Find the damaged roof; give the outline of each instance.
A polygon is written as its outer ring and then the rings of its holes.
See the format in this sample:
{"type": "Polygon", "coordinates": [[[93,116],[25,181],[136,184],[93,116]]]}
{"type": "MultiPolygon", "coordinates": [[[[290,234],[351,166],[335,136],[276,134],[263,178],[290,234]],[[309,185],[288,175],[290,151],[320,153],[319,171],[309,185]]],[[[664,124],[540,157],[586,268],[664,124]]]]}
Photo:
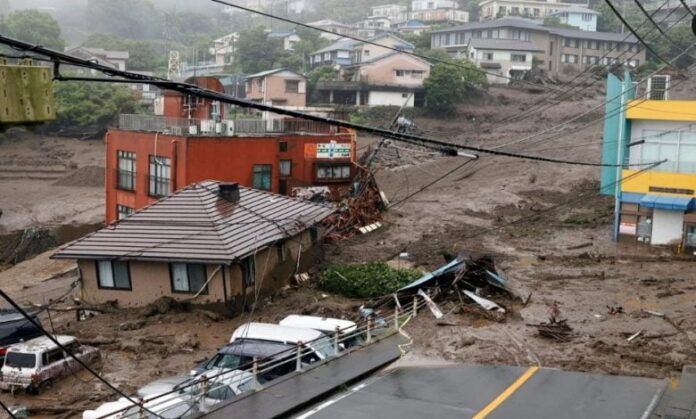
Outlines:
{"type": "Polygon", "coordinates": [[[294,236],[321,221],[334,212],[334,207],[315,203],[239,186],[240,198],[238,202],[232,202],[220,196],[218,192],[219,181],[207,181],[191,185],[168,196],[126,218],[60,248],[52,257],[62,259],[97,259],[192,262],[230,264],[280,240],[294,236]]]}

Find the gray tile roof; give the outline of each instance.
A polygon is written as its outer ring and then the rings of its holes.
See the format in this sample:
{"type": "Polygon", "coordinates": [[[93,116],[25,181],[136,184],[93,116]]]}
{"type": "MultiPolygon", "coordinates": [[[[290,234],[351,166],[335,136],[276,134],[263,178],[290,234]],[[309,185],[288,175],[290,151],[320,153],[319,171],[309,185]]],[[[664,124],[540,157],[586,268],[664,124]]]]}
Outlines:
{"type": "Polygon", "coordinates": [[[207,181],[191,185],[145,208],[122,220],[66,245],[54,253],[53,257],[63,259],[107,259],[157,261],[167,262],[174,261],[229,264],[273,243],[278,240],[294,236],[329,216],[335,209],[331,206],[304,201],[240,186],[240,203],[233,203],[220,197],[217,192],[219,181],[207,181]]]}
{"type": "Polygon", "coordinates": [[[505,17],[503,18],[480,22],[472,22],[461,25],[441,29],[433,31],[432,34],[441,33],[456,32],[468,30],[489,29],[507,27],[511,27],[539,31],[570,38],[633,43],[638,40],[632,35],[609,32],[601,32],[585,31],[578,29],[570,29],[542,26],[539,21],[520,17],[505,17]]]}
{"type": "Polygon", "coordinates": [[[313,52],[312,54],[317,54],[339,50],[351,50],[356,45],[361,42],[351,39],[347,38],[341,38],[332,44],[326,47],[313,52]]]}
{"type": "Polygon", "coordinates": [[[511,40],[503,39],[470,39],[471,44],[474,48],[481,49],[511,50],[514,51],[544,51],[537,47],[532,43],[528,41],[511,40]]]}

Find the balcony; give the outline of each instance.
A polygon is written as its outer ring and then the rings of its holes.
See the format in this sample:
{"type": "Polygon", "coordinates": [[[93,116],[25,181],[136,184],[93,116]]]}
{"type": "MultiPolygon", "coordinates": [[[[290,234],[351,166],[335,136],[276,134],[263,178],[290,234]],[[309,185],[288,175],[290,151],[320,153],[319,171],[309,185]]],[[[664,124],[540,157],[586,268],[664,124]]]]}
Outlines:
{"type": "Polygon", "coordinates": [[[296,119],[227,119],[219,121],[203,119],[172,118],[163,116],[132,114],[121,114],[119,118],[118,128],[127,131],[135,131],[156,132],[163,134],[186,136],[218,137],[291,134],[310,135],[334,135],[338,133],[338,128],[327,123],[296,119]]]}

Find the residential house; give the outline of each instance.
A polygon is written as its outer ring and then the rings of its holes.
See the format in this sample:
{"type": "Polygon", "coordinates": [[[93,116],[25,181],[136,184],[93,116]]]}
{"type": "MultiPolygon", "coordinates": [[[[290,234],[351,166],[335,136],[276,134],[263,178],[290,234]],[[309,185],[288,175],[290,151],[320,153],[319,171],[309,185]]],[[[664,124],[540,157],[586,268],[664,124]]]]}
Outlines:
{"type": "Polygon", "coordinates": [[[607,100],[602,163],[611,164],[628,164],[627,168],[619,169],[608,167],[602,169],[600,188],[602,193],[613,195],[618,199],[613,236],[620,241],[672,246],[678,250],[696,255],[696,100],[668,100],[669,76],[654,76],[648,82],[647,95],[636,96],[630,74],[626,73],[622,81],[610,73],[608,77],[606,94],[607,100]],[[645,166],[663,160],[667,160],[651,169],[645,166]]]}
{"type": "Polygon", "coordinates": [[[406,21],[408,17],[408,8],[406,5],[398,4],[385,4],[371,7],[371,17],[382,17],[387,18],[393,23],[397,24],[406,21]]]}
{"type": "Polygon", "coordinates": [[[246,81],[246,97],[251,100],[276,106],[287,106],[302,107],[306,105],[306,86],[307,80],[305,76],[291,70],[280,68],[257,73],[247,76],[246,81]]]}
{"type": "Polygon", "coordinates": [[[409,19],[419,20],[430,24],[451,22],[458,23],[465,23],[469,21],[469,16],[468,12],[459,9],[459,3],[455,0],[415,0],[411,2],[411,11],[409,15],[409,19]]]}
{"type": "Polygon", "coordinates": [[[528,71],[532,69],[533,52],[542,52],[530,42],[526,41],[499,39],[470,39],[466,57],[480,68],[486,71],[489,84],[507,84],[512,80],[518,80],[523,78],[528,71]]]}
{"type": "Polygon", "coordinates": [[[355,24],[357,36],[361,38],[370,38],[382,33],[387,32],[395,25],[389,18],[372,16],[357,22],[355,24]]]}
{"type": "Polygon", "coordinates": [[[424,96],[423,81],[430,75],[430,64],[426,61],[411,55],[392,51],[386,54],[348,66],[342,71],[344,79],[339,81],[326,81],[318,82],[316,88],[317,102],[339,105],[354,105],[375,106],[386,105],[411,107],[424,105],[424,96]]]}
{"type": "MultiPolygon", "coordinates": [[[[193,97],[170,91],[163,91],[162,115],[120,115],[118,127],[109,129],[106,135],[106,221],[112,222],[148,205],[192,183],[212,179],[230,182],[291,196],[303,188],[322,186],[337,194],[351,186],[356,152],[354,131],[311,121],[288,119],[269,120],[233,114],[232,110],[217,101],[193,97]]],[[[222,93],[226,88],[219,78],[199,77],[185,81],[222,93]]]]}
{"type": "Polygon", "coordinates": [[[430,30],[431,26],[424,23],[423,21],[411,19],[405,22],[403,22],[397,25],[397,31],[400,33],[411,33],[417,35],[419,35],[424,32],[430,30]]]}
{"type": "Polygon", "coordinates": [[[353,47],[360,42],[358,41],[347,38],[340,38],[337,41],[330,45],[314,52],[310,56],[310,66],[313,68],[324,66],[341,66],[350,65],[352,62],[352,55],[353,47]]]}
{"type": "Polygon", "coordinates": [[[216,39],[212,41],[208,52],[215,57],[215,63],[221,66],[233,64],[237,46],[239,39],[239,32],[235,32],[216,39]]]}
{"type": "Polygon", "coordinates": [[[300,36],[294,31],[286,31],[284,32],[269,32],[267,37],[271,40],[279,40],[282,42],[283,50],[288,51],[293,51],[295,44],[301,40],[300,36]]]}
{"type": "Polygon", "coordinates": [[[90,304],[100,304],[115,301],[119,307],[142,307],[164,296],[232,314],[251,306],[261,297],[287,286],[293,274],[314,265],[319,255],[320,222],[335,210],[330,206],[294,199],[219,181],[205,181],[190,185],[121,220],[60,248],[52,257],[58,259],[72,259],[77,261],[80,273],[81,301],[90,304]]]}
{"type": "Polygon", "coordinates": [[[484,0],[479,3],[480,12],[479,15],[479,20],[488,20],[510,16],[518,16],[541,19],[548,17],[555,13],[579,6],[587,6],[587,3],[567,2],[556,0],[542,1],[544,0],[484,0]]]}
{"type": "Polygon", "coordinates": [[[551,14],[551,16],[559,18],[560,22],[577,28],[586,31],[596,31],[597,25],[597,19],[600,14],[599,12],[583,7],[571,5],[573,6],[551,14]]]}
{"type": "Polygon", "coordinates": [[[531,42],[536,50],[533,54],[537,65],[552,74],[568,71],[577,71],[593,65],[627,64],[634,67],[645,62],[645,51],[636,38],[631,35],[602,32],[590,32],[577,29],[546,27],[533,20],[519,17],[506,17],[483,22],[474,22],[433,31],[431,37],[431,47],[444,49],[453,56],[461,56],[468,52],[470,39],[498,39],[531,42]]]}
{"type": "Polygon", "coordinates": [[[333,32],[333,34],[322,32],[320,36],[331,41],[336,41],[343,37],[343,35],[355,35],[355,29],[353,26],[346,24],[333,20],[327,19],[307,23],[307,25],[319,28],[328,31],[333,32]]]}
{"type": "Polygon", "coordinates": [[[384,33],[368,39],[364,42],[357,42],[353,44],[351,54],[352,60],[352,64],[359,64],[365,61],[369,61],[394,52],[394,49],[411,52],[415,49],[414,45],[392,34],[384,33]]]}
{"type": "Polygon", "coordinates": [[[108,50],[101,48],[91,48],[80,46],[77,47],[69,48],[65,49],[66,54],[80,58],[93,61],[99,64],[122,71],[126,70],[129,57],[129,51],[118,51],[108,50]]]}

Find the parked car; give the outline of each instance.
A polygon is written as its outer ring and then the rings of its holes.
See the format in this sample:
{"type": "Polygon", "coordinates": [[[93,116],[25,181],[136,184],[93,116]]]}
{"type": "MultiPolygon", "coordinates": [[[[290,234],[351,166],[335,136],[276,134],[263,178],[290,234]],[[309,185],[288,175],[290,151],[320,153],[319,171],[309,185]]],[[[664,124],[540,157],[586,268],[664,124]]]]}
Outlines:
{"type": "MultiPolygon", "coordinates": [[[[44,336],[10,346],[7,350],[3,366],[0,372],[0,389],[9,390],[23,389],[32,392],[38,392],[42,387],[51,383],[61,377],[72,373],[82,368],[80,364],[68,355],[57,345],[47,337],[44,336]]],[[[98,358],[99,353],[96,348],[80,345],[75,337],[58,335],[54,338],[83,362],[89,363],[98,358]]]]}
{"type": "Polygon", "coordinates": [[[230,342],[231,344],[238,340],[246,340],[272,342],[282,343],[288,345],[296,345],[301,342],[311,350],[306,359],[307,361],[312,362],[323,360],[334,355],[334,349],[331,339],[324,334],[314,329],[296,328],[267,323],[262,323],[250,322],[239,327],[233,332],[230,342]]]}
{"type": "MultiPolygon", "coordinates": [[[[8,347],[14,344],[19,343],[41,336],[42,332],[20,313],[14,310],[0,310],[0,363],[4,360],[5,354],[8,347]]],[[[38,322],[37,317],[32,318],[38,322]]]]}
{"type": "Polygon", "coordinates": [[[361,344],[364,340],[362,334],[357,334],[357,324],[352,321],[341,319],[322,317],[317,316],[297,315],[289,315],[279,322],[279,325],[291,327],[307,328],[317,330],[333,338],[338,328],[343,349],[361,344]]]}
{"type": "MultiPolygon", "coordinates": [[[[191,371],[191,375],[197,376],[209,370],[218,369],[237,369],[248,370],[252,369],[252,364],[255,358],[263,363],[272,362],[276,366],[266,371],[261,371],[258,378],[261,383],[265,383],[295,370],[296,366],[295,351],[296,346],[283,343],[239,339],[219,350],[216,355],[196,367],[191,371]]],[[[308,364],[311,359],[306,359],[308,364]]]]}
{"type": "Polygon", "coordinates": [[[230,400],[245,392],[254,390],[259,385],[252,373],[247,371],[220,369],[213,369],[198,376],[195,380],[197,384],[181,391],[180,401],[185,402],[192,399],[196,401],[196,405],[191,409],[202,415],[211,412],[217,404],[230,400]]]}

